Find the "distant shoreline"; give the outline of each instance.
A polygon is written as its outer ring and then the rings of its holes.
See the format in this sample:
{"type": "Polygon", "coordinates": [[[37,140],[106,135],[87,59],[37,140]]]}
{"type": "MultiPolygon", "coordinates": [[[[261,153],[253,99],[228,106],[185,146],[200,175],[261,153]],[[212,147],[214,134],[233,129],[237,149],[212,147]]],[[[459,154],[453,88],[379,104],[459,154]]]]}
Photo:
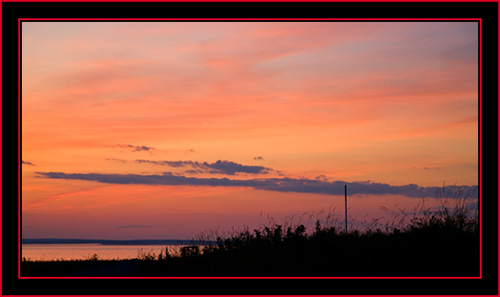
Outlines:
{"type": "Polygon", "coordinates": [[[21,242],[23,244],[91,244],[114,245],[193,245],[200,244],[200,242],[196,240],[180,240],[176,239],[164,240],[153,239],[147,240],[138,239],[134,240],[112,240],[90,239],[67,239],[45,238],[23,238],[21,242]]]}

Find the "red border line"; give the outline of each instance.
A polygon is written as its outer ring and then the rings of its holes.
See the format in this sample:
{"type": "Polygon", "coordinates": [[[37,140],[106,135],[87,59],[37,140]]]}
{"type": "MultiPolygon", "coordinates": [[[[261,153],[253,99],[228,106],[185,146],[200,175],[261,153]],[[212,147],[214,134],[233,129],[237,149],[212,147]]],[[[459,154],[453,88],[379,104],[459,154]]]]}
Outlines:
{"type": "MultiPolygon", "coordinates": [[[[3,114],[2,106],[3,101],[3,97],[1,94],[3,94],[3,71],[0,71],[0,110],[0,114],[3,114]]],[[[3,145],[2,141],[3,137],[3,130],[2,121],[0,121],[0,149],[3,157],[3,145]]],[[[2,50],[3,48],[2,39],[4,38],[0,38],[0,53],[3,58],[3,54],[2,50]]],[[[3,179],[4,178],[0,178],[0,192],[3,193],[3,179]]],[[[0,288],[3,288],[2,283],[3,276],[1,271],[0,273],[0,288]]],[[[0,251],[2,251],[3,244],[2,239],[3,236],[0,236],[0,251]]],[[[3,168],[3,158],[0,158],[0,168],[3,168]]],[[[3,59],[0,59],[0,68],[3,69],[3,59]]],[[[3,213],[2,203],[0,203],[0,213],[4,214],[3,213]]],[[[0,22],[0,32],[3,32],[2,22],[0,22]]],[[[3,229],[2,220],[0,220],[0,227],[2,231],[3,229]]],[[[2,5],[0,5],[0,15],[2,15],[2,5]]],[[[3,172],[0,169],[0,177],[2,177],[3,172]]],[[[20,116],[17,122],[20,123],[20,116]]],[[[20,186],[18,190],[20,196],[20,186]]],[[[20,148],[18,153],[20,156],[20,148]]],[[[20,171],[20,163],[19,166],[19,173],[20,171]]],[[[3,194],[2,197],[3,200],[3,194]]]]}
{"type": "MultiPolygon", "coordinates": [[[[498,288],[497,295],[500,290],[500,273],[497,276],[497,290],[498,288]]],[[[482,170],[481,172],[482,156],[480,152],[480,186],[482,179],[482,170]]],[[[500,76],[497,81],[499,82],[498,86],[497,100],[497,104],[499,103],[499,99],[498,95],[500,94],[500,76]]],[[[498,256],[496,265],[500,265],[500,249],[497,245],[498,256]]],[[[482,251],[482,227],[479,231],[480,233],[480,247],[482,251]]],[[[498,58],[500,59],[500,51],[498,51],[500,44],[500,40],[498,40],[497,49],[498,58]]],[[[500,191],[500,178],[499,176],[498,185],[498,189],[497,196],[500,191]]],[[[482,196],[480,190],[480,208],[481,210],[482,200],[482,196]]],[[[500,120],[497,113],[498,124],[497,128],[500,128],[500,120]]],[[[498,222],[498,226],[500,229],[500,218],[497,217],[498,222]]],[[[500,6],[499,4],[497,16],[500,14],[500,6]]],[[[500,30],[500,20],[498,20],[498,30],[500,30]]],[[[500,237],[497,238],[497,242],[500,246],[500,237]]],[[[497,215],[500,213],[500,206],[499,204],[497,215]]],[[[482,109],[480,107],[480,116],[482,119],[482,112],[481,114],[482,109]]],[[[482,85],[482,80],[480,78],[480,89],[482,85]]],[[[481,128],[480,130],[480,139],[482,139],[481,128]]],[[[496,66],[500,67],[500,60],[498,60],[498,65],[496,66]]],[[[480,214],[480,222],[482,222],[482,217],[480,214]]],[[[500,104],[497,111],[500,112],[500,104]]],[[[497,144],[500,144],[500,137],[497,144]]],[[[500,157],[500,150],[497,151],[500,157]]],[[[497,67],[497,76],[499,72],[497,67]]],[[[481,262],[482,265],[482,258],[480,258],[481,262]]],[[[497,204],[498,202],[498,195],[497,197],[497,204]]],[[[499,267],[497,266],[497,273],[499,267]]],[[[481,60],[481,54],[480,56],[480,62],[481,60]]],[[[497,230],[497,236],[498,234],[498,228],[497,230]]],[[[497,35],[498,33],[500,31],[497,31],[497,35]]],[[[483,101],[480,101],[480,105],[481,103],[483,101]]],[[[481,126],[481,122],[479,120],[480,124],[481,126]]],[[[500,167],[497,167],[497,171],[498,169],[500,167]]],[[[499,162],[497,166],[500,164],[499,162]]],[[[481,61],[480,66],[481,68],[481,61]]],[[[479,143],[482,144],[482,142],[479,143]]],[[[497,148],[498,150],[498,145],[497,148]]],[[[499,161],[500,163],[500,158],[499,161]]]]}
{"type": "Polygon", "coordinates": [[[353,277],[345,276],[320,276],[316,277],[312,276],[294,276],[290,277],[280,276],[207,276],[133,276],[129,277],[111,276],[63,276],[59,277],[55,276],[54,277],[50,276],[20,276],[19,274],[18,279],[199,279],[271,279],[305,279],[303,280],[312,279],[337,279],[341,280],[350,279],[359,279],[361,280],[372,279],[376,280],[383,279],[409,280],[408,279],[414,280],[431,279],[439,280],[450,279],[482,279],[482,276],[460,277],[448,277],[444,276],[436,277],[414,276],[416,277],[406,276],[395,277],[387,276],[351,276],[353,277]]]}
{"type": "Polygon", "coordinates": [[[479,113],[478,123],[479,135],[479,195],[478,193],[479,201],[479,249],[480,253],[479,256],[480,276],[482,279],[483,271],[483,256],[482,252],[483,248],[482,217],[482,198],[483,200],[482,193],[482,92],[482,30],[482,23],[480,20],[479,25],[479,48],[478,46],[479,54],[479,60],[478,77],[479,83],[478,87],[479,113]]]}
{"type": "MultiPolygon", "coordinates": [[[[214,3],[219,2],[271,2],[268,0],[217,0],[215,1],[207,0],[149,0],[147,2],[206,2],[214,3]]],[[[385,0],[381,1],[375,0],[349,0],[349,2],[375,2],[379,3],[388,2],[437,2],[436,0],[385,0]]],[[[77,1],[54,0],[45,1],[43,0],[3,0],[0,2],[75,2],[77,1]]],[[[273,2],[346,2],[342,0],[316,0],[312,1],[296,0],[273,0],[273,2]]],[[[457,2],[471,2],[471,0],[440,0],[439,2],[448,2],[452,3],[457,2]]],[[[108,0],[105,2],[139,2],[136,0],[108,0]]],[[[101,0],[83,0],[77,2],[104,2],[101,0]]],[[[472,1],[475,2],[499,2],[496,0],[480,0],[478,1],[472,1]]]]}
{"type": "Polygon", "coordinates": [[[19,149],[18,154],[18,188],[19,186],[18,193],[18,225],[19,223],[18,242],[19,245],[18,250],[18,258],[19,274],[20,276],[21,264],[21,251],[22,247],[21,242],[21,212],[22,208],[21,191],[21,172],[22,168],[21,161],[22,163],[21,156],[21,81],[22,83],[21,76],[21,23],[22,22],[18,21],[18,130],[19,128],[18,137],[18,145],[19,149]]]}

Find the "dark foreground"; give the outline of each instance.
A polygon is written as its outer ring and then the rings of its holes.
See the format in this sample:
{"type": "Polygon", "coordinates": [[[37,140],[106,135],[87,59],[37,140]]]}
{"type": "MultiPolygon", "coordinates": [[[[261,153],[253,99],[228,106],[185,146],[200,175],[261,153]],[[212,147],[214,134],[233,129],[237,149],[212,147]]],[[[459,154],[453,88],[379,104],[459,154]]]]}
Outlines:
{"type": "Polygon", "coordinates": [[[93,259],[77,261],[55,261],[49,262],[21,261],[21,276],[197,276],[278,276],[400,276],[479,276],[479,231],[477,221],[458,216],[447,216],[440,217],[430,216],[424,219],[413,220],[412,224],[401,230],[395,229],[388,233],[378,230],[361,233],[355,231],[347,235],[340,233],[333,227],[321,227],[319,221],[313,233],[308,235],[303,225],[285,228],[276,225],[251,232],[245,231],[226,239],[218,238],[216,243],[199,251],[193,250],[175,258],[167,255],[151,255],[133,260],[101,260],[93,259]]]}

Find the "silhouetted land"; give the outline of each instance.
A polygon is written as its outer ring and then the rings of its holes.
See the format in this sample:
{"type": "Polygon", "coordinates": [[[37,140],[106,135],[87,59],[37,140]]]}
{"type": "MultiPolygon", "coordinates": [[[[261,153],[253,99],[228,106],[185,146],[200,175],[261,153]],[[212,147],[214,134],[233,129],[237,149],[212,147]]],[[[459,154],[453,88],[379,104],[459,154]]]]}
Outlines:
{"type": "Polygon", "coordinates": [[[347,234],[340,232],[334,227],[323,227],[318,220],[314,230],[309,231],[302,225],[284,227],[276,224],[251,231],[247,230],[225,238],[217,237],[215,244],[206,245],[202,250],[191,249],[179,256],[143,254],[134,260],[100,260],[96,257],[92,259],[76,261],[21,261],[21,276],[229,276],[402,276],[479,276],[479,226],[477,218],[470,218],[462,207],[450,212],[446,210],[413,217],[408,225],[403,228],[394,228],[390,232],[378,229],[362,232],[354,231],[347,234]]]}
{"type": "Polygon", "coordinates": [[[113,245],[186,245],[195,244],[198,242],[194,240],[113,240],[91,239],[63,239],[41,238],[22,238],[22,244],[90,244],[113,245]]]}

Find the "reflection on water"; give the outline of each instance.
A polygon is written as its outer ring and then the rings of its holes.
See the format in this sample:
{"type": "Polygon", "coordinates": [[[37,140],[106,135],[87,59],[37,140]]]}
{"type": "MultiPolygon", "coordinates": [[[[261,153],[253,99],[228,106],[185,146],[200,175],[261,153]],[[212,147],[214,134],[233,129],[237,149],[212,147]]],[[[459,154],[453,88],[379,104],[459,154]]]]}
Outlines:
{"type": "Polygon", "coordinates": [[[64,260],[89,259],[96,255],[97,255],[98,259],[132,259],[136,258],[140,255],[156,255],[156,257],[163,251],[164,255],[166,247],[171,255],[175,255],[180,253],[181,245],[112,245],[90,244],[22,244],[22,256],[20,257],[30,260],[64,260]]]}

